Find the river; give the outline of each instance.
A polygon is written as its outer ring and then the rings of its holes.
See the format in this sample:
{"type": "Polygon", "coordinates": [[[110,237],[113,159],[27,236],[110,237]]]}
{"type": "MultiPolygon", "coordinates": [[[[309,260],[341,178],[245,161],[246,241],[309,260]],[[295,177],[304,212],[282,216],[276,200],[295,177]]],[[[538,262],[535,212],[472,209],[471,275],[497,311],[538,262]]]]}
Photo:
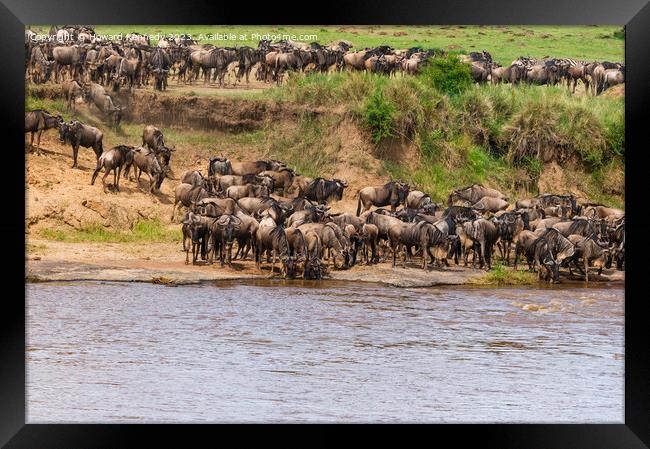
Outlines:
{"type": "Polygon", "coordinates": [[[524,288],[484,288],[452,287],[402,289],[368,283],[326,282],[242,281],[172,287],[142,283],[39,283],[27,285],[26,411],[28,423],[133,422],[415,422],[512,423],[529,422],[622,423],[624,418],[624,289],[620,286],[524,288]]]}

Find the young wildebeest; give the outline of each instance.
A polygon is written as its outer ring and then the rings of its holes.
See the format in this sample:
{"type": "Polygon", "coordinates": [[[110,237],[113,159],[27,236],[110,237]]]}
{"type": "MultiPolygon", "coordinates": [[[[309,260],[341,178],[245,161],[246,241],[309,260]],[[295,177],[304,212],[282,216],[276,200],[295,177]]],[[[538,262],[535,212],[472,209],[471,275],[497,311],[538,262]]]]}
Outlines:
{"type": "Polygon", "coordinates": [[[103,153],[103,133],[97,128],[83,124],[75,120],[68,124],[64,122],[61,123],[59,129],[61,143],[68,143],[72,146],[73,154],[73,163],[72,168],[77,168],[77,159],[79,147],[91,148],[95,151],[97,162],[103,153]]]}
{"type": "Polygon", "coordinates": [[[42,132],[48,129],[57,128],[63,120],[61,115],[54,116],[42,109],[39,109],[31,111],[25,113],[25,133],[30,132],[31,134],[30,145],[30,149],[33,148],[34,136],[36,133],[37,141],[36,146],[37,154],[40,155],[40,141],[42,132]]]}
{"type": "Polygon", "coordinates": [[[132,163],[127,164],[125,170],[125,174],[128,178],[131,165],[135,165],[134,170],[136,172],[135,177],[135,182],[139,184],[140,176],[143,172],[147,173],[150,183],[149,188],[149,192],[152,193],[156,190],[159,190],[165,176],[162,168],[154,152],[148,148],[138,147],[133,152],[132,163]]]}
{"type": "Polygon", "coordinates": [[[100,156],[97,162],[97,166],[92,176],[91,185],[93,185],[100,170],[104,167],[105,173],[102,179],[102,183],[105,189],[105,180],[112,169],[114,173],[114,185],[117,191],[119,191],[119,182],[121,171],[125,164],[131,164],[133,160],[134,147],[123,145],[119,145],[112,148],[100,156]]]}
{"type": "MultiPolygon", "coordinates": [[[[197,215],[189,211],[182,225],[187,226],[192,243],[192,264],[196,264],[200,250],[202,260],[206,260],[207,256],[208,242],[210,226],[214,220],[213,218],[197,215]]],[[[189,244],[186,250],[186,259],[185,263],[189,265],[189,244]]]]}

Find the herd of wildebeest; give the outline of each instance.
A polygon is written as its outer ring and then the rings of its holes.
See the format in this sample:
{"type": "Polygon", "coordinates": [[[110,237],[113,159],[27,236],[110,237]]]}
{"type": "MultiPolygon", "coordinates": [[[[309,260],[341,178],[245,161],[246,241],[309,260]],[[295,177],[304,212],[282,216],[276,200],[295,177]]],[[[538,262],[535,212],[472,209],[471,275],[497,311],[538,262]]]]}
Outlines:
{"type": "MultiPolygon", "coordinates": [[[[331,264],[336,269],[349,269],[358,263],[373,264],[390,258],[394,268],[399,257],[403,266],[419,257],[422,269],[449,266],[449,260],[459,264],[491,268],[495,246],[504,264],[517,263],[522,254],[540,279],[558,282],[560,266],[578,270],[587,280],[590,265],[600,272],[615,262],[617,269],[623,270],[625,249],[625,218],[622,210],[591,203],[579,204],[573,195],[542,194],[534,198],[511,201],[500,191],[477,184],[455,190],[449,195],[446,207],[433,202],[429,195],[397,180],[378,186],[365,187],[356,192],[357,213],[330,213],[330,202],[342,200],[348,184],[345,180],[305,177],[279,160],[236,161],[220,156],[210,158],[205,174],[193,169],[183,173],[175,190],[171,219],[173,223],[177,207],[188,208],[182,220],[183,246],[188,264],[191,255],[193,265],[201,259],[211,265],[217,256],[221,265],[231,265],[234,259],[247,260],[251,251],[257,267],[271,259],[271,274],[278,258],[283,277],[321,278],[331,264]],[[238,249],[232,254],[235,241],[238,249]]],[[[166,146],[162,132],[150,124],[144,128],[141,146],[119,145],[103,152],[101,131],[77,121],[66,123],[59,117],[43,117],[44,111],[30,111],[25,119],[51,121],[58,127],[61,141],[71,144],[75,168],[79,145],[94,149],[98,162],[90,180],[93,185],[102,168],[104,190],[107,176],[113,171],[113,189],[119,192],[121,172],[131,181],[130,169],[134,167],[133,181],[138,182],[143,171],[149,176],[149,192],[157,192],[165,178],[174,179],[170,165],[174,149],[166,146]]]]}
{"type": "MultiPolygon", "coordinates": [[[[599,204],[579,203],[572,195],[542,194],[530,199],[510,200],[499,191],[477,184],[452,191],[445,207],[432,201],[427,194],[395,179],[381,186],[364,187],[356,193],[357,213],[331,213],[329,203],[341,200],[348,185],[343,179],[307,178],[278,160],[236,161],[216,156],[209,160],[206,174],[194,170],[183,173],[175,190],[171,221],[178,206],[187,208],[182,221],[183,244],[187,262],[212,264],[216,257],[222,265],[251,256],[258,268],[271,261],[271,274],[278,259],[282,276],[321,279],[327,269],[349,269],[359,263],[374,264],[391,259],[394,268],[399,258],[403,267],[419,258],[422,269],[442,268],[452,263],[491,268],[495,246],[504,264],[517,266],[522,255],[539,278],[558,283],[560,266],[579,271],[588,280],[589,268],[624,268],[625,227],[624,211],[599,204]]],[[[56,38],[37,44],[26,30],[26,75],[35,83],[46,81],[53,74],[55,81],[62,80],[68,107],[73,108],[78,95],[94,105],[114,123],[119,123],[121,110],[104,87],[114,91],[126,84],[129,89],[148,83],[152,76],[156,89],[165,89],[170,73],[180,82],[192,82],[202,73],[206,84],[211,78],[223,85],[227,70],[236,70],[236,79],[247,78],[254,66],[259,80],[280,82],[286,70],[326,71],[333,69],[365,70],[390,75],[399,70],[415,74],[428,58],[439,56],[440,51],[413,49],[398,51],[386,46],[352,52],[347,42],[326,45],[260,41],[259,47],[217,48],[185,40],[160,40],[157,47],[151,47],[147,37],[132,33],[120,42],[100,42],[88,27],[53,27],[49,33],[56,38]]],[[[97,128],[41,110],[25,112],[25,129],[40,154],[40,134],[48,129],[58,129],[60,141],[72,145],[73,168],[77,166],[78,147],[93,148],[98,162],[90,180],[92,185],[103,168],[102,185],[113,171],[113,189],[119,192],[120,174],[138,183],[143,171],[149,176],[148,191],[157,193],[165,179],[175,180],[170,165],[175,148],[166,146],[162,132],[151,124],[144,128],[141,146],[119,145],[104,152],[102,132],[97,128]]],[[[608,87],[624,81],[624,67],[620,64],[553,59],[539,60],[520,58],[507,67],[498,67],[486,51],[461,57],[470,64],[475,81],[550,84],[566,81],[573,90],[580,79],[596,95],[608,87]]]]}
{"type": "MultiPolygon", "coordinates": [[[[386,45],[354,51],[348,41],[339,41],[326,45],[285,40],[277,42],[260,41],[257,48],[247,46],[233,47],[216,47],[211,44],[199,44],[188,38],[160,39],[155,46],[150,45],[150,37],[136,33],[125,34],[120,41],[106,41],[89,26],[67,26],[60,28],[53,26],[49,31],[51,39],[37,39],[37,34],[31,30],[25,31],[25,51],[26,77],[34,83],[44,83],[52,77],[56,83],[67,80],[64,90],[69,101],[81,95],[93,103],[112,120],[119,120],[120,110],[104,87],[110,92],[153,84],[155,89],[166,90],[169,75],[179,83],[193,83],[202,75],[204,84],[215,82],[223,88],[226,84],[226,76],[232,75],[234,85],[245,78],[247,84],[253,68],[258,81],[281,83],[287,71],[305,72],[362,71],[392,76],[399,72],[406,74],[417,74],[429,59],[446,55],[444,50],[415,47],[407,49],[394,49],[386,45]]],[[[469,64],[474,82],[547,85],[566,84],[574,93],[579,80],[583,83],[586,91],[597,95],[612,86],[623,83],[625,79],[625,66],[619,63],[551,58],[536,59],[522,56],[507,66],[500,66],[486,50],[458,56],[461,60],[469,64]]]]}

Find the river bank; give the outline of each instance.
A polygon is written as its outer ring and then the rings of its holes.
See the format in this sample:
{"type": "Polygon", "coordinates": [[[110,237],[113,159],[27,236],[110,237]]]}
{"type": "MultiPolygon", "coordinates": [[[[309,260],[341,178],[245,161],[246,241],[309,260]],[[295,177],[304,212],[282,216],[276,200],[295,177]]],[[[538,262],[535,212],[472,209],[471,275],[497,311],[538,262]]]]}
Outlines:
{"type": "MultiPolygon", "coordinates": [[[[75,243],[30,239],[26,259],[26,282],[75,281],[84,280],[157,283],[171,285],[196,284],[210,281],[264,279],[271,277],[270,264],[263,264],[262,271],[258,271],[251,260],[233,262],[232,267],[220,267],[218,262],[211,266],[202,263],[197,265],[185,265],[185,256],[180,243],[75,243]]],[[[505,283],[517,284],[530,283],[530,277],[518,281],[510,279],[506,276],[502,279],[495,277],[493,272],[453,265],[442,269],[437,268],[424,271],[412,264],[405,268],[399,266],[393,269],[388,262],[375,265],[357,265],[347,270],[328,270],[326,280],[357,281],[382,284],[398,287],[428,287],[442,285],[497,285],[505,283]]],[[[604,270],[602,275],[590,274],[590,280],[595,282],[624,283],[624,271],[604,270]]],[[[561,282],[566,283],[582,282],[581,277],[564,275],[561,282]]],[[[277,263],[274,278],[281,279],[277,263]]],[[[501,267],[505,273],[513,272],[511,267],[501,267]]]]}

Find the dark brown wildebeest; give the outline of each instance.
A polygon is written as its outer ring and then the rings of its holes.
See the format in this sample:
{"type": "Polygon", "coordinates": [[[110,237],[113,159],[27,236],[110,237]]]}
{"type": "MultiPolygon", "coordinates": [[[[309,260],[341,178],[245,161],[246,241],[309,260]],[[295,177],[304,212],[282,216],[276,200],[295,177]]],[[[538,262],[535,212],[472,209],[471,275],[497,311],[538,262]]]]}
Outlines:
{"type": "Polygon", "coordinates": [[[519,233],[530,228],[527,215],[515,212],[506,212],[492,219],[497,227],[500,245],[498,245],[502,256],[505,260],[507,266],[509,263],[511,246],[516,239],[519,233]]]}
{"type": "Polygon", "coordinates": [[[232,250],[233,242],[242,223],[238,216],[225,214],[210,223],[209,235],[208,255],[208,263],[212,265],[214,257],[216,251],[219,250],[220,265],[224,267],[224,261],[228,266],[232,265],[232,250]]]}
{"type": "Polygon", "coordinates": [[[118,192],[119,190],[119,181],[122,168],[126,165],[130,165],[133,160],[133,155],[134,147],[123,145],[119,145],[112,148],[100,156],[97,162],[97,166],[92,176],[91,185],[93,185],[100,170],[104,167],[105,173],[102,179],[102,183],[105,189],[105,180],[112,169],[114,173],[114,186],[118,192]]]}
{"type": "Polygon", "coordinates": [[[91,126],[85,125],[75,120],[68,124],[62,121],[59,128],[60,138],[61,143],[68,143],[72,146],[73,154],[73,163],[72,168],[77,167],[77,159],[79,147],[92,148],[96,155],[98,161],[103,152],[103,133],[98,129],[91,126]]]}
{"type": "Polygon", "coordinates": [[[30,149],[33,148],[34,136],[36,133],[37,141],[36,146],[37,154],[40,155],[40,142],[41,134],[46,130],[56,128],[64,121],[61,115],[54,116],[45,110],[38,109],[31,111],[25,113],[25,133],[31,132],[30,149]]]}
{"type": "MultiPolygon", "coordinates": [[[[192,243],[191,247],[193,255],[192,260],[192,265],[196,264],[200,250],[202,260],[207,260],[208,245],[208,241],[210,233],[210,226],[214,220],[214,218],[206,217],[189,212],[183,222],[184,227],[186,227],[192,243]]],[[[185,263],[189,265],[189,244],[186,248],[186,259],[185,263]]]]}
{"type": "Polygon", "coordinates": [[[366,212],[373,206],[379,207],[391,205],[391,212],[394,212],[398,205],[405,204],[409,189],[407,184],[396,181],[390,181],[382,186],[376,187],[365,187],[359,191],[358,205],[356,215],[359,216],[361,212],[366,212]],[[360,209],[363,204],[363,211],[360,209]]]}
{"type": "Polygon", "coordinates": [[[496,226],[488,220],[483,218],[480,218],[476,220],[464,223],[464,227],[465,231],[473,241],[477,244],[479,251],[479,267],[483,269],[484,263],[487,265],[487,270],[491,269],[491,262],[493,247],[498,238],[496,226]]]}
{"type": "Polygon", "coordinates": [[[306,188],[303,193],[303,196],[307,199],[322,204],[326,203],[333,199],[339,202],[342,198],[344,190],[348,185],[346,181],[337,179],[328,180],[318,177],[313,180],[306,188]]]}
{"type": "Polygon", "coordinates": [[[469,201],[472,205],[484,197],[490,197],[499,198],[507,201],[507,197],[502,193],[495,189],[485,187],[480,184],[472,184],[474,185],[454,190],[448,198],[448,206],[452,206],[455,201],[469,201]]]}
{"type": "Polygon", "coordinates": [[[547,228],[541,235],[541,237],[548,241],[554,259],[558,264],[562,264],[564,260],[573,256],[575,251],[574,245],[557,230],[553,228],[547,228]]]}
{"type": "Polygon", "coordinates": [[[515,253],[514,269],[517,270],[518,259],[520,254],[524,254],[526,258],[530,270],[535,270],[538,272],[538,279],[542,278],[541,268],[545,269],[546,275],[551,282],[559,282],[559,265],[554,258],[551,249],[552,245],[545,237],[538,237],[531,231],[524,230],[518,235],[516,244],[515,253]],[[541,269],[537,270],[535,269],[539,263],[541,269]]]}

